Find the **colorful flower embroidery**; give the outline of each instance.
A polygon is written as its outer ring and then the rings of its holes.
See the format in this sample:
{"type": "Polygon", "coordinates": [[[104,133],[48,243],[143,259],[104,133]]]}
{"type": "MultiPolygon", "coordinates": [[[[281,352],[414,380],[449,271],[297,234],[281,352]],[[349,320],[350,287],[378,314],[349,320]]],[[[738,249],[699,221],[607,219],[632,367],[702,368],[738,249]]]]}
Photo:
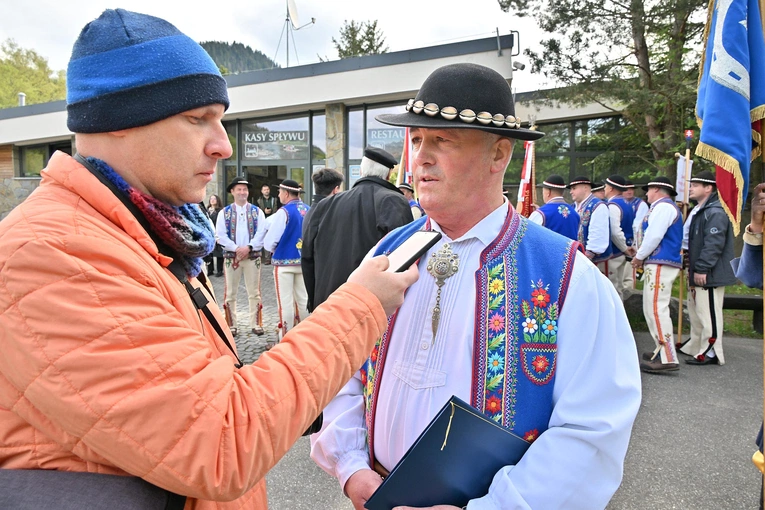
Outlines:
{"type": "Polygon", "coordinates": [[[542,326],[542,330],[544,334],[548,336],[557,334],[557,322],[553,320],[547,319],[542,326]]]}
{"type": "Polygon", "coordinates": [[[498,294],[504,290],[504,282],[500,279],[495,279],[497,278],[490,280],[489,287],[489,292],[494,295],[498,294]]]}
{"type": "Polygon", "coordinates": [[[538,327],[535,319],[526,317],[522,325],[524,332],[524,333],[533,334],[536,332],[537,328],[538,327]]]}
{"type": "Polygon", "coordinates": [[[545,289],[540,288],[533,291],[531,299],[534,305],[541,307],[546,307],[550,300],[550,296],[545,289]]]}
{"type": "Polygon", "coordinates": [[[565,205],[559,205],[558,208],[558,213],[565,218],[567,218],[568,217],[570,212],[569,208],[565,205]]]}
{"type": "Polygon", "coordinates": [[[498,353],[494,353],[489,357],[488,366],[490,372],[494,373],[504,371],[504,364],[505,360],[498,353]]]}
{"type": "Polygon", "coordinates": [[[303,246],[302,237],[300,240],[299,238],[296,244],[296,248],[299,250],[302,250],[302,244],[303,246]]]}
{"type": "Polygon", "coordinates": [[[534,442],[539,435],[538,429],[534,429],[529,431],[524,434],[524,440],[528,441],[529,442],[534,442]]]}
{"type": "Polygon", "coordinates": [[[494,395],[487,400],[486,404],[485,409],[492,414],[495,414],[500,412],[502,408],[501,400],[494,395]]]}
{"type": "Polygon", "coordinates": [[[495,332],[500,331],[504,329],[504,320],[503,316],[498,313],[496,313],[490,317],[489,322],[489,329],[495,332]]]}
{"type": "Polygon", "coordinates": [[[550,364],[548,360],[542,355],[537,355],[531,363],[537,373],[542,373],[546,371],[550,364]]]}

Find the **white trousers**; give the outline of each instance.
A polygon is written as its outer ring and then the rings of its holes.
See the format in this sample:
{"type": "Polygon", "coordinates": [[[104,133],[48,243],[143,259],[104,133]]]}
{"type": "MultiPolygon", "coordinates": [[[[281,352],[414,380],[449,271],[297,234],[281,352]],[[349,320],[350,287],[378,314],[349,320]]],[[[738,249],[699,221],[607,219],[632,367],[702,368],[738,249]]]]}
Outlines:
{"type": "Polygon", "coordinates": [[[619,256],[597,264],[602,273],[606,275],[616,290],[621,300],[623,300],[624,288],[625,272],[628,271],[631,273],[631,267],[623,254],[619,256]]]}
{"type": "Polygon", "coordinates": [[[662,363],[678,363],[674,337],[674,330],[670,314],[669,306],[671,295],[672,285],[679,273],[680,269],[668,265],[644,264],[643,311],[648,327],[656,346],[661,346],[660,352],[662,363]]]}
{"type": "Polygon", "coordinates": [[[724,357],[722,341],[723,333],[723,303],[725,291],[725,286],[713,288],[690,287],[687,303],[691,327],[690,341],[685,344],[681,350],[685,353],[695,357],[702,354],[706,354],[708,349],[713,350],[721,365],[724,364],[724,357]],[[713,337],[714,340],[710,349],[710,341],[713,337]]]}
{"type": "Polygon", "coordinates": [[[233,268],[233,259],[226,257],[224,266],[225,280],[225,296],[224,300],[229,311],[232,328],[238,327],[236,308],[237,296],[240,283],[243,275],[248,298],[249,314],[249,328],[262,327],[262,308],[260,288],[261,263],[260,258],[251,260],[247,259],[240,261],[236,269],[233,268]]]}
{"type": "Polygon", "coordinates": [[[293,266],[274,266],[274,278],[278,303],[279,315],[279,323],[277,327],[283,336],[292,327],[308,316],[307,305],[307,293],[303,277],[301,266],[293,266]]]}

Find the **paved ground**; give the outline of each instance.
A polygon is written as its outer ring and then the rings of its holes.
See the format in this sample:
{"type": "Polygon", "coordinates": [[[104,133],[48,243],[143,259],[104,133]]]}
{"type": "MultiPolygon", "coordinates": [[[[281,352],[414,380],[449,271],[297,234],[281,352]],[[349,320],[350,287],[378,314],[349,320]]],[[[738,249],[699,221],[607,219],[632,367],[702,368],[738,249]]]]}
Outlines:
{"type": "MultiPolygon", "coordinates": [[[[725,338],[726,366],[695,367],[682,364],[680,372],[672,375],[643,375],[643,401],[634,429],[626,462],[623,482],[608,508],[612,510],[644,510],[673,509],[686,510],[727,509],[736,510],[757,508],[759,477],[750,459],[755,448],[753,443],[763,411],[763,341],[757,339],[725,338]]],[[[337,483],[322,471],[309,459],[309,441],[303,437],[268,475],[269,508],[276,510],[352,510],[352,506],[342,494],[337,483]]],[[[275,339],[276,312],[272,267],[264,265],[262,273],[266,336],[240,335],[237,343],[244,362],[251,363],[263,352],[266,338],[275,339]]],[[[639,352],[648,351],[652,343],[647,334],[637,333],[636,340],[639,352]]],[[[246,320],[246,294],[242,284],[239,295],[239,318],[246,320]]],[[[222,300],[224,279],[212,277],[217,296],[222,300]]],[[[245,322],[238,326],[241,332],[249,331],[245,322]]]]}

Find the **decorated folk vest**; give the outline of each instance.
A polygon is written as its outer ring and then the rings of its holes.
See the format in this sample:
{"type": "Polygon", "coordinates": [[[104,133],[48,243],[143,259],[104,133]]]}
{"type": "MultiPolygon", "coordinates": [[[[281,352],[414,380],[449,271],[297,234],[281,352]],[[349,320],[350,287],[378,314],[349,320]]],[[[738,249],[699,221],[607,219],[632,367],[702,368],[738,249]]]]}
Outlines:
{"type": "Polygon", "coordinates": [[[580,218],[574,206],[561,200],[552,200],[536,209],[542,215],[544,220],[543,225],[549,229],[573,240],[577,240],[580,218]]]}
{"type": "MultiPolygon", "coordinates": [[[[615,204],[621,209],[621,217],[620,226],[625,237],[627,246],[632,246],[634,240],[633,229],[632,225],[635,217],[635,212],[630,204],[621,196],[615,196],[609,200],[610,203],[615,204]]],[[[613,241],[610,241],[610,247],[612,251],[611,259],[623,254],[613,243],[613,241]]]]}
{"type": "Polygon", "coordinates": [[[627,202],[632,208],[634,216],[635,215],[637,215],[638,210],[642,201],[642,199],[638,197],[633,197],[633,199],[627,202]]]}
{"type": "Polygon", "coordinates": [[[302,236],[302,229],[303,219],[310,207],[298,199],[296,199],[284,205],[282,208],[287,215],[287,220],[285,229],[275,250],[272,257],[272,265],[279,266],[299,266],[301,262],[302,236]]]}
{"type": "MultiPolygon", "coordinates": [[[[580,218],[580,222],[578,234],[578,240],[580,244],[586,248],[589,231],[591,216],[595,209],[601,205],[606,206],[606,204],[598,198],[591,194],[582,204],[579,210],[580,218]]],[[[593,259],[594,263],[604,261],[609,259],[611,255],[611,245],[609,241],[609,246],[603,253],[596,255],[593,259]]],[[[609,239],[610,237],[610,230],[609,232],[609,239]]]]}
{"type": "MultiPolygon", "coordinates": [[[[531,441],[547,429],[553,406],[552,399],[556,364],[558,320],[566,295],[578,243],[565,239],[513,212],[511,208],[499,235],[481,254],[479,268],[475,274],[476,292],[472,379],[470,403],[498,424],[531,441]]],[[[374,427],[377,395],[381,385],[387,351],[397,317],[395,312],[389,319],[387,331],[377,342],[370,357],[360,370],[364,397],[370,456],[374,463],[374,427]]],[[[389,233],[378,245],[374,255],[389,253],[415,232],[430,225],[426,216],[389,233]]]]}
{"type": "MultiPolygon", "coordinates": [[[[236,238],[237,215],[235,205],[231,204],[223,209],[224,219],[228,238],[235,242],[236,238]]],[[[248,232],[250,241],[254,237],[257,230],[258,218],[258,207],[248,202],[245,206],[245,218],[247,222],[248,232]]],[[[235,252],[223,250],[223,258],[234,258],[235,252]]],[[[251,251],[248,259],[254,259],[260,257],[260,252],[251,251]]]]}
{"type": "Polygon", "coordinates": [[[643,238],[650,221],[650,217],[656,206],[661,203],[667,203],[673,206],[676,212],[676,216],[674,221],[670,225],[661,241],[655,250],[649,255],[645,261],[646,264],[656,264],[667,265],[679,268],[682,268],[682,257],[681,253],[683,233],[682,213],[672,199],[668,197],[664,197],[652,204],[648,212],[644,217],[642,225],[643,238]]]}

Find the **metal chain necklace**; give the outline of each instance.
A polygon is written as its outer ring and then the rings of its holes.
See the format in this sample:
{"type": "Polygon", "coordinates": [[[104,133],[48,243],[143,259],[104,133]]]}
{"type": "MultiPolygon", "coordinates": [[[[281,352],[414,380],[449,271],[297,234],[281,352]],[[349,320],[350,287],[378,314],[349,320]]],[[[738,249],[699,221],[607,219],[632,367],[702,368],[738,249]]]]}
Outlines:
{"type": "Polygon", "coordinates": [[[427,270],[435,279],[438,287],[436,302],[432,316],[432,333],[433,335],[432,344],[434,344],[440,319],[441,311],[440,305],[441,293],[445,280],[457,273],[459,265],[459,254],[453,253],[449,244],[445,243],[438,251],[433,253],[428,261],[427,270]]]}

